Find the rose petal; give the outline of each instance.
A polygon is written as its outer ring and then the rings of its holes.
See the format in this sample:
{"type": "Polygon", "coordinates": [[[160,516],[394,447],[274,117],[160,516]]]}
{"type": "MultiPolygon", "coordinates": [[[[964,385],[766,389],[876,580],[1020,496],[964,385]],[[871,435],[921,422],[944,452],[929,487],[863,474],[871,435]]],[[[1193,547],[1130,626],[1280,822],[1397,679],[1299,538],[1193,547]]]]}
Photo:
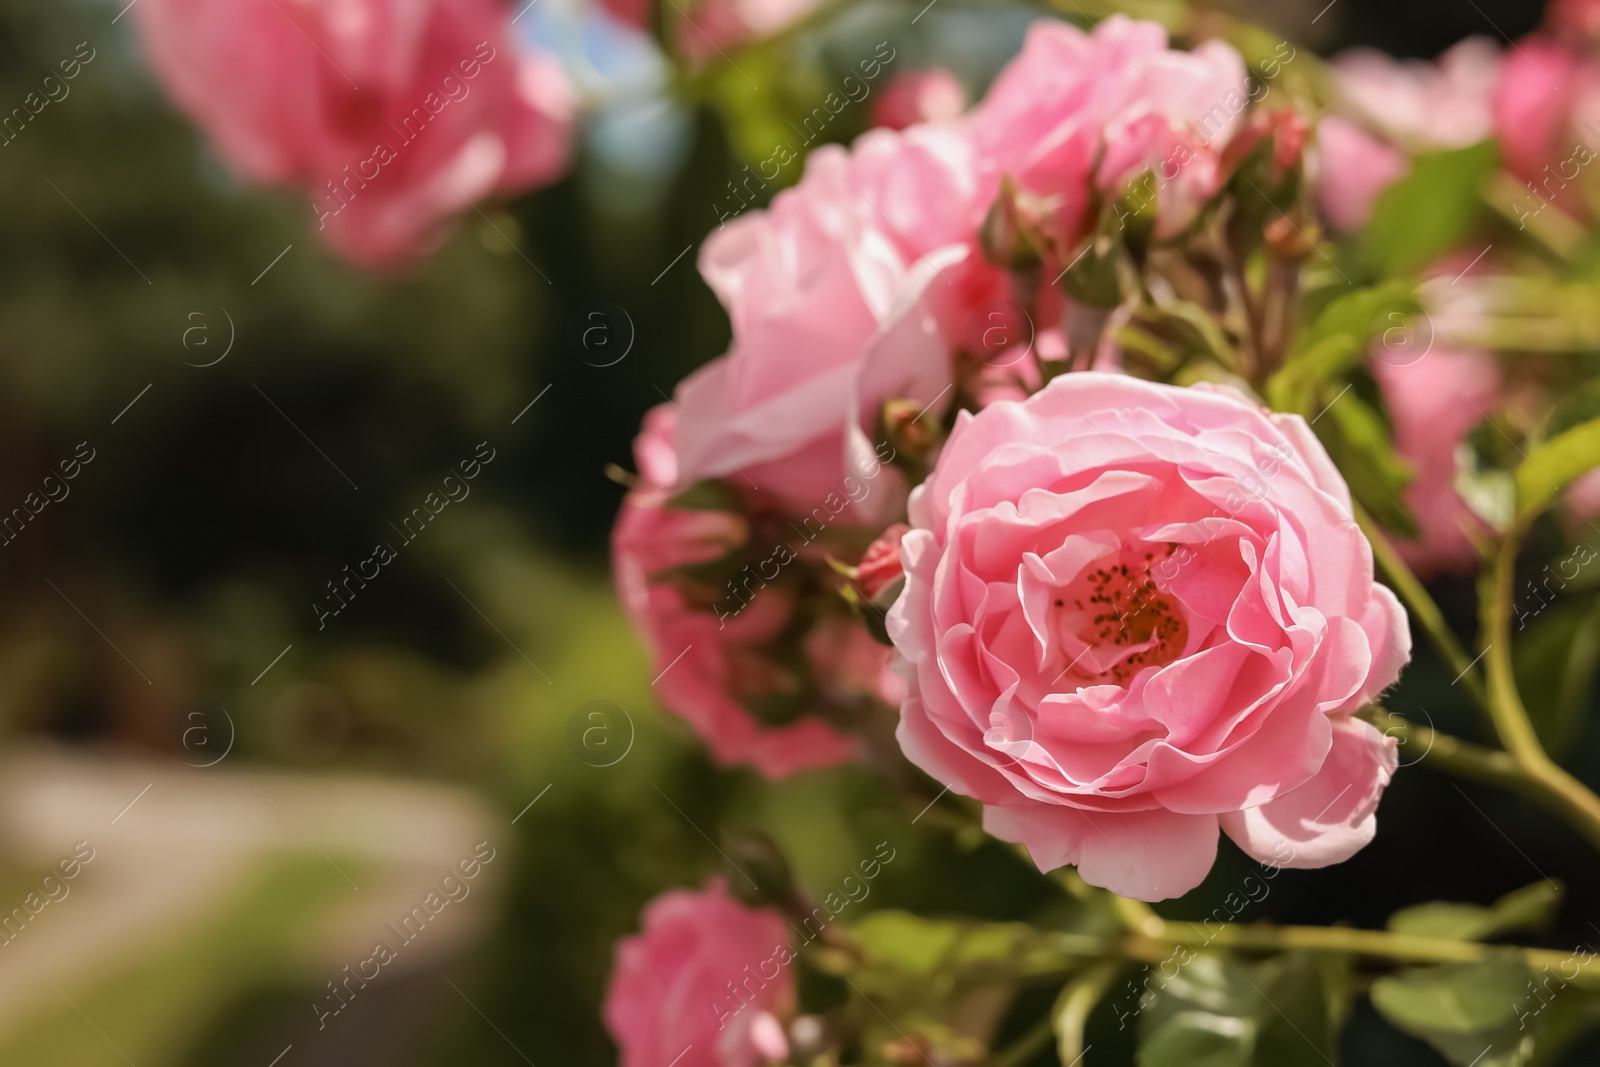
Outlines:
{"type": "Polygon", "coordinates": [[[1339,718],[1333,724],[1331,749],[1319,773],[1307,782],[1263,806],[1221,815],[1221,826],[1242,850],[1260,862],[1278,867],[1315,868],[1344,861],[1371,841],[1376,829],[1375,810],[1397,764],[1395,741],[1361,719],[1339,718]]]}

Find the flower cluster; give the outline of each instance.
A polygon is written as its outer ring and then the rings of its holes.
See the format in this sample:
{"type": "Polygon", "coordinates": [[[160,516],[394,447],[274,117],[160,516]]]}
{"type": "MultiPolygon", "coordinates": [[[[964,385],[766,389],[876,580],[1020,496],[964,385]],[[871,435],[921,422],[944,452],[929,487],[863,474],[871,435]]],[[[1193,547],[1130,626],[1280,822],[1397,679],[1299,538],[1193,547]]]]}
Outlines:
{"type": "Polygon", "coordinates": [[[872,725],[897,706],[902,754],[949,789],[983,801],[990,832],[1026,844],[1041,869],[1075,863],[1086,880],[1147,900],[1185,893],[1210,869],[1220,827],[1261,860],[1315,867],[1347,857],[1373,835],[1373,810],[1394,766],[1392,744],[1352,714],[1394,681],[1410,650],[1404,612],[1375,576],[1341,476],[1298,416],[1271,416],[1234,388],[1179,388],[1123,376],[1107,324],[1141,258],[1207,225],[1235,174],[1291,183],[1303,138],[1281,117],[1254,115],[1243,60],[1221,42],[1176,52],[1158,27],[1113,17],[1088,34],[1054,21],[1034,25],[1022,53],[967,115],[866,134],[849,149],[819,148],[798,185],[712,234],[699,265],[733,320],[733,349],[697,372],[647,418],[636,448],[639,473],[612,540],[623,601],[655,652],[659,699],[695,726],[718,757],[779,775],[838,762],[872,742],[872,725]],[[1006,345],[985,334],[1017,311],[1033,336],[1006,345]]]}

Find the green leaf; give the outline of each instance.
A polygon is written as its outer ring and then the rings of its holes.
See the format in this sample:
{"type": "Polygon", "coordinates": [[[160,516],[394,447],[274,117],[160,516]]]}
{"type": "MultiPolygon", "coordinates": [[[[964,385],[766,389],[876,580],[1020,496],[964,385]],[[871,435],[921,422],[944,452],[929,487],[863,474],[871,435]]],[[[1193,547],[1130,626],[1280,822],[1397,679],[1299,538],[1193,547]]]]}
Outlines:
{"type": "MultiPolygon", "coordinates": [[[[1348,1009],[1350,990],[1348,957],[1292,953],[1252,964],[1203,953],[1181,963],[1173,978],[1162,980],[1171,966],[1163,963],[1151,976],[1141,1018],[1141,1044],[1138,1062],[1143,1067],[1173,1067],[1193,1063],[1246,1067],[1272,1067],[1287,1063],[1335,1062],[1338,1033],[1348,1009]]],[[[1176,954],[1170,963],[1178,963],[1186,958],[1176,954]]]]}
{"type": "Polygon", "coordinates": [[[931,974],[960,935],[960,926],[954,922],[925,919],[903,911],[885,910],[870,914],[852,926],[853,936],[869,962],[885,964],[907,974],[931,974]]]}
{"type": "MultiPolygon", "coordinates": [[[[1552,754],[1558,754],[1571,744],[1584,717],[1600,662],[1600,599],[1589,597],[1541,610],[1543,601],[1523,588],[1514,602],[1513,612],[1519,631],[1525,631],[1512,647],[1516,682],[1541,740],[1552,754]]],[[[1572,554],[1554,563],[1552,573],[1559,582],[1567,564],[1577,564],[1579,551],[1588,552],[1586,558],[1592,560],[1594,550],[1582,544],[1572,554]]]]}
{"type": "Polygon", "coordinates": [[[1560,993],[1544,1001],[1529,1002],[1528,1008],[1536,1012],[1533,1021],[1536,1028],[1536,1045],[1529,1067],[1548,1067],[1561,1061],[1562,1055],[1575,1042],[1600,1025],[1600,996],[1593,991],[1558,986],[1552,991],[1560,993]]]}
{"type": "Polygon", "coordinates": [[[1378,199],[1366,235],[1365,248],[1386,276],[1404,275],[1426,265],[1461,242],[1481,222],[1484,212],[1481,190],[1498,163],[1498,149],[1491,140],[1463,148],[1413,157],[1409,173],[1389,187],[1378,199]]]}
{"type": "Polygon", "coordinates": [[[1425,1040],[1457,1067],[1521,1067],[1532,1053],[1535,1040],[1523,1021],[1530,973],[1519,957],[1509,955],[1504,958],[1469,964],[1455,964],[1414,970],[1376,980],[1370,993],[1374,1006],[1398,1029],[1425,1040]]]}
{"type": "Polygon", "coordinates": [[[1314,404],[1322,386],[1341,379],[1364,359],[1375,338],[1405,335],[1407,348],[1416,342],[1416,333],[1427,330],[1427,317],[1416,298],[1414,285],[1403,282],[1391,282],[1345,294],[1333,300],[1298,337],[1282,368],[1267,384],[1267,397],[1274,410],[1298,413],[1311,418],[1326,400],[1314,404]]]}
{"type": "Polygon", "coordinates": [[[1139,1067],[1249,1067],[1254,1063],[1255,1025],[1253,1021],[1230,1015],[1219,1015],[1197,1011],[1178,1012],[1141,1045],[1138,1058],[1139,1067]]]}
{"type": "Polygon", "coordinates": [[[1563,897],[1563,890],[1559,882],[1541,881],[1506,894],[1491,907],[1493,926],[1484,936],[1495,936],[1515,930],[1544,927],[1552,922],[1563,897]]]}
{"type": "Polygon", "coordinates": [[[1529,521],[1547,507],[1571,481],[1600,466],[1600,417],[1580,424],[1533,448],[1515,471],[1519,522],[1529,521]]]}
{"type": "Polygon", "coordinates": [[[1553,916],[1562,896],[1561,888],[1545,880],[1505,895],[1489,907],[1458,903],[1434,902],[1401,909],[1390,916],[1388,928],[1398,934],[1461,940],[1480,941],[1515,930],[1545,925],[1553,916]]]}
{"type": "MultiPolygon", "coordinates": [[[[1237,372],[1239,363],[1234,347],[1218,325],[1214,315],[1198,305],[1181,298],[1159,303],[1144,303],[1136,309],[1127,328],[1130,333],[1144,333],[1154,340],[1154,347],[1145,351],[1156,358],[1168,352],[1173,362],[1198,357],[1207,358],[1226,369],[1237,372]]],[[[1160,368],[1169,373],[1174,367],[1160,368]]]]}
{"type": "Polygon", "coordinates": [[[1404,908],[1393,913],[1388,920],[1388,928],[1397,934],[1459,940],[1479,940],[1484,936],[1482,931],[1487,922],[1489,909],[1477,905],[1442,902],[1432,902],[1404,908]]]}
{"type": "Polygon", "coordinates": [[[1079,251],[1067,269],[1062,272],[1059,285],[1076,302],[1089,308],[1110,309],[1121,303],[1130,269],[1127,265],[1127,255],[1122,240],[1114,234],[1103,232],[1092,237],[1086,247],[1079,251]]]}

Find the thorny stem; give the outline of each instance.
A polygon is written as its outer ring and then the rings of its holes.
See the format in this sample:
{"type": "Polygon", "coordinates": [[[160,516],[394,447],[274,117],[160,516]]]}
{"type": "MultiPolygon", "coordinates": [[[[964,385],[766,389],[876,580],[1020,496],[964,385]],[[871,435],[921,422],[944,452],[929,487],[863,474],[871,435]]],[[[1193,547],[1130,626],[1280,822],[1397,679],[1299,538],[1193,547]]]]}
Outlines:
{"type": "Polygon", "coordinates": [[[1519,523],[1502,538],[1491,569],[1482,583],[1482,630],[1486,645],[1484,657],[1487,676],[1491,718],[1500,741],[1530,786],[1545,794],[1545,803],[1560,813],[1593,844],[1600,848],[1600,798],[1557,764],[1545,752],[1518,692],[1512,667],[1510,622],[1513,609],[1515,565],[1522,538],[1523,524],[1519,523]]]}

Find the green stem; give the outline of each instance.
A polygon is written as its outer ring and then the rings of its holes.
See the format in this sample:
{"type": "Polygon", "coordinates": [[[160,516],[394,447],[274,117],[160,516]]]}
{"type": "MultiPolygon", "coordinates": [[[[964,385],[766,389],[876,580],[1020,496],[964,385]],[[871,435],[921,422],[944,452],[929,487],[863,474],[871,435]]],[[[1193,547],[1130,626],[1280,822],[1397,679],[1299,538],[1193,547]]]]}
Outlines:
{"type": "Polygon", "coordinates": [[[1475,745],[1372,706],[1361,714],[1384,734],[1397,738],[1408,752],[1420,750],[1422,755],[1415,757],[1462,777],[1514,791],[1552,807],[1551,798],[1526,776],[1515,759],[1505,752],[1475,745]]]}
{"type": "Polygon", "coordinates": [[[1553,205],[1541,201],[1534,212],[1517,211],[1517,204],[1527,205],[1529,191],[1503,170],[1492,176],[1482,199],[1488,206],[1559,258],[1570,263],[1576,259],[1586,239],[1586,232],[1582,225],[1553,205]]]}
{"type": "Polygon", "coordinates": [[[1538,790],[1547,795],[1547,803],[1561,814],[1592,843],[1600,848],[1600,798],[1547,756],[1519,695],[1514,676],[1510,622],[1513,611],[1515,567],[1524,528],[1520,523],[1507,532],[1497,551],[1491,569],[1482,582],[1481,609],[1491,718],[1500,741],[1521,772],[1538,790]]]}
{"type": "Polygon", "coordinates": [[[1078,1064],[1086,1051],[1084,1034],[1089,1016],[1124,967],[1124,960],[1112,959],[1096,964],[1076,977],[1064,987],[1051,1013],[1058,1038],[1058,1054],[1061,1064],[1078,1064]]]}
{"type": "Polygon", "coordinates": [[[1048,1044],[1053,1032],[1053,1020],[1047,1016],[1005,1049],[993,1054],[989,1061],[989,1067],[1019,1067],[1030,1060],[1048,1044]]]}
{"type": "Polygon", "coordinates": [[[1318,927],[1220,924],[1214,929],[1205,924],[1167,921],[1161,937],[1134,936],[1124,945],[1130,956],[1152,962],[1170,959],[1174,949],[1218,946],[1249,951],[1278,952],[1293,950],[1346,953],[1406,963],[1476,963],[1511,951],[1519,954],[1530,969],[1550,968],[1586,987],[1600,989],[1600,955],[1580,961],[1573,953],[1555,950],[1486,945],[1473,942],[1340,927],[1318,927]],[[1576,968],[1576,979],[1568,977],[1564,967],[1576,968]]]}
{"type": "Polygon", "coordinates": [[[1391,541],[1360,505],[1356,503],[1354,510],[1356,519],[1371,544],[1375,562],[1431,642],[1475,702],[1492,717],[1493,713],[1488,696],[1470,657],[1450,629],[1435,601],[1400,556],[1391,541]]]}

